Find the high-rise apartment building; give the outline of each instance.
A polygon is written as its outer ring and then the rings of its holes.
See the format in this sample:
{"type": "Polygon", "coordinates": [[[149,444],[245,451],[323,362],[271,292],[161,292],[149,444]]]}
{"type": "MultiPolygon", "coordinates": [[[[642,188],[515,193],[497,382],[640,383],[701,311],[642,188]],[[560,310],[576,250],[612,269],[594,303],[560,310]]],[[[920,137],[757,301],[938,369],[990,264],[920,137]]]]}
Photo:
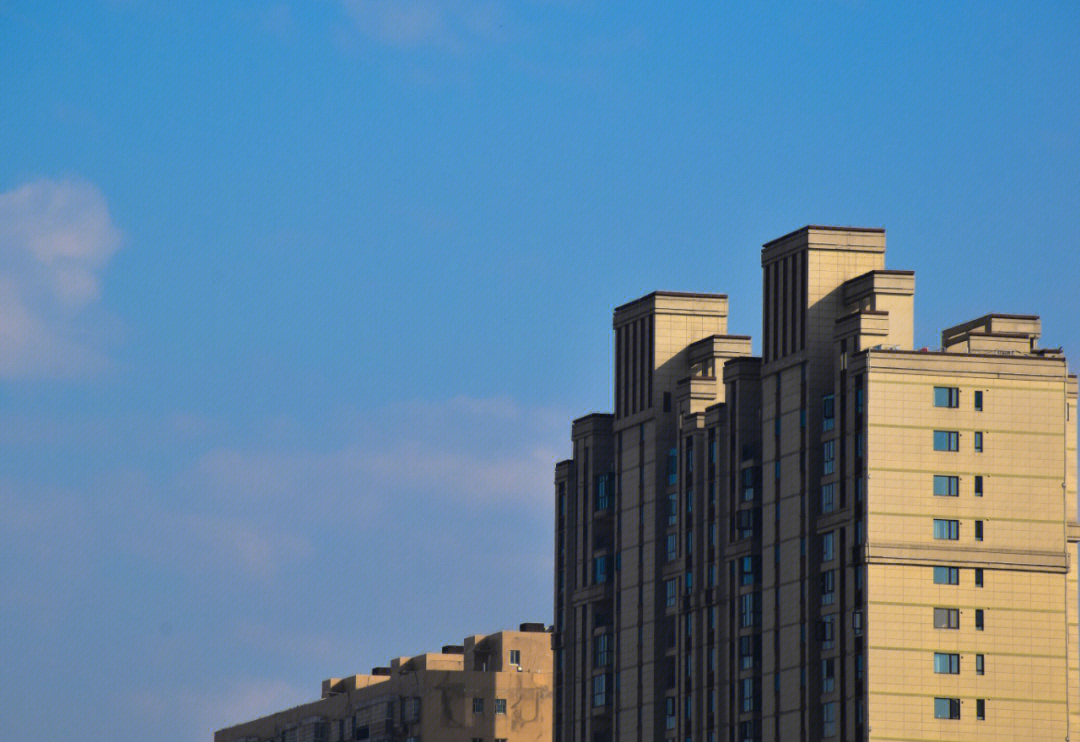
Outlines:
{"type": "Polygon", "coordinates": [[[542,624],[522,624],[520,630],[466,637],[462,645],[446,645],[441,652],[393,659],[388,666],[373,668],[371,674],[324,680],[321,699],[215,732],[215,742],[513,742],[550,742],[552,737],[552,661],[551,636],[542,624]]]}
{"type": "Polygon", "coordinates": [[[809,226],[766,244],[761,253],[764,276],[762,355],[751,356],[749,337],[727,334],[727,296],[657,292],[615,309],[615,413],[589,415],[573,422],[571,459],[556,464],[555,620],[555,742],[682,740],[753,742],[760,740],[1064,740],[1080,733],[1077,591],[1077,384],[1060,349],[1039,349],[1040,321],[1036,316],[992,314],[946,329],[939,349],[913,347],[914,273],[884,269],[884,230],[809,226]]]}

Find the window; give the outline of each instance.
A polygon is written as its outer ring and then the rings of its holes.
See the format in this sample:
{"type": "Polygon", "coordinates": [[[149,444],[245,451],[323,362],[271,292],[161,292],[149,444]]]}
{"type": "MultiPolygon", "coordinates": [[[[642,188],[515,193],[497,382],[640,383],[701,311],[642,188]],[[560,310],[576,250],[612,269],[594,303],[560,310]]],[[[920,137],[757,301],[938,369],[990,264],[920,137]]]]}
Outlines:
{"type": "Polygon", "coordinates": [[[356,740],[365,740],[370,739],[370,730],[369,725],[364,725],[362,726],[356,726],[354,731],[354,735],[356,740]]]}
{"type": "MultiPolygon", "coordinates": [[[[856,389],[855,396],[855,410],[856,414],[862,414],[864,409],[864,391],[861,386],[856,389]]],[[[856,381],[857,385],[861,383],[861,378],[856,381]]]]}
{"type": "Polygon", "coordinates": [[[939,698],[934,698],[934,710],[935,718],[942,719],[960,719],[960,702],[959,698],[939,698]]]}
{"type": "Polygon", "coordinates": [[[974,537],[976,541],[983,541],[983,520],[976,520],[974,524],[974,537]]]}
{"type": "Polygon", "coordinates": [[[676,705],[676,699],[670,696],[665,698],[665,728],[669,730],[674,729],[676,725],[676,713],[675,709],[676,705]]]}
{"type": "Polygon", "coordinates": [[[743,556],[740,561],[740,585],[752,585],[758,581],[758,558],[755,556],[743,556]]]}
{"type": "Polygon", "coordinates": [[[934,584],[958,585],[959,580],[958,577],[959,572],[958,568],[950,567],[936,566],[933,568],[934,584]]]}
{"type": "Polygon", "coordinates": [[[754,500],[756,492],[756,483],[760,477],[758,473],[760,470],[756,467],[749,467],[742,470],[742,498],[744,502],[754,500]]]}
{"type": "Polygon", "coordinates": [[[835,736],[836,732],[836,706],[835,702],[823,703],[821,708],[822,714],[822,736],[826,738],[835,736]]]}
{"type": "Polygon", "coordinates": [[[737,538],[749,538],[755,536],[756,527],[760,519],[760,510],[743,509],[736,512],[736,520],[737,538]]]}
{"type": "Polygon", "coordinates": [[[980,631],[984,630],[984,609],[975,609],[975,628],[980,631]]]}
{"type": "Polygon", "coordinates": [[[421,697],[405,697],[402,702],[402,720],[406,723],[413,723],[419,721],[421,708],[421,697]]]}
{"type": "Polygon", "coordinates": [[[938,674],[959,674],[959,669],[960,655],[955,653],[934,653],[934,672],[938,674]]]}
{"type": "Polygon", "coordinates": [[[983,411],[983,391],[977,389],[974,393],[974,409],[977,411],[983,411]]]}
{"type": "Polygon", "coordinates": [[[677,534],[668,534],[666,537],[666,561],[670,562],[676,560],[678,556],[678,551],[677,534]]]}
{"type": "Polygon", "coordinates": [[[978,497],[982,497],[984,492],[983,485],[983,475],[976,475],[974,478],[974,495],[978,497]]]}
{"type": "Polygon", "coordinates": [[[934,407],[940,407],[955,408],[959,406],[959,389],[954,387],[934,387],[934,407]]]}
{"type": "Polygon", "coordinates": [[[739,640],[739,657],[741,669],[750,669],[757,665],[760,655],[761,639],[760,634],[756,636],[742,636],[739,640]]]}
{"type": "Polygon", "coordinates": [[[835,428],[835,395],[831,394],[823,395],[822,406],[822,431],[826,432],[835,428]]]}
{"type": "Polygon", "coordinates": [[[959,536],[959,520],[934,519],[933,524],[933,535],[934,539],[943,540],[958,540],[959,536]]]}
{"type": "Polygon", "coordinates": [[[673,485],[677,484],[678,462],[678,452],[677,448],[670,448],[668,456],[668,484],[673,485]]]}
{"type": "Polygon", "coordinates": [[[823,443],[823,476],[832,474],[835,470],[835,440],[830,440],[823,443]]]}
{"type": "Polygon", "coordinates": [[[976,431],[974,434],[974,450],[977,452],[983,452],[983,431],[976,431]]]}
{"type": "Polygon", "coordinates": [[[829,649],[833,648],[835,641],[835,615],[822,616],[819,626],[820,640],[822,649],[829,649]]]}
{"type": "Polygon", "coordinates": [[[494,705],[495,714],[500,715],[506,715],[506,699],[495,698],[494,705]]]}
{"type": "Polygon", "coordinates": [[[976,699],[976,716],[977,720],[985,720],[986,718],[985,699],[976,699]]]}
{"type": "Polygon", "coordinates": [[[593,640],[593,666],[598,667],[605,667],[611,663],[612,656],[615,652],[611,646],[611,634],[601,634],[593,640]]]}
{"type": "Polygon", "coordinates": [[[689,571],[685,573],[685,591],[688,595],[692,592],[693,580],[692,573],[693,572],[689,571]]]}
{"type": "Polygon", "coordinates": [[[610,556],[601,556],[594,559],[594,584],[601,584],[606,583],[608,579],[610,556]]]}
{"type": "Polygon", "coordinates": [[[672,394],[669,392],[664,392],[663,397],[663,412],[671,412],[672,402],[672,394]]]}
{"type": "Polygon", "coordinates": [[[834,532],[829,532],[821,535],[821,562],[827,562],[832,561],[835,557],[835,537],[834,532]]]}
{"type": "Polygon", "coordinates": [[[821,660],[822,690],[823,693],[828,693],[834,691],[835,687],[835,660],[831,658],[821,660]]]}
{"type": "Polygon", "coordinates": [[[760,738],[760,725],[758,720],[747,720],[739,723],[739,742],[759,742],[760,738]]]}
{"type": "Polygon", "coordinates": [[[933,480],[933,494],[936,496],[958,496],[959,492],[959,477],[946,475],[934,475],[933,480]]]}
{"type": "Polygon", "coordinates": [[[755,592],[742,595],[740,599],[740,626],[744,627],[759,626],[761,617],[760,612],[761,596],[759,592],[755,592]]]}
{"type": "Polygon", "coordinates": [[[821,581],[821,605],[829,605],[833,603],[835,599],[835,580],[836,570],[828,570],[821,573],[820,577],[821,581]]]}
{"type": "Polygon", "coordinates": [[[959,609],[953,608],[941,608],[935,607],[933,615],[934,619],[934,629],[959,629],[959,609]]]}
{"type": "Polygon", "coordinates": [[[607,673],[593,677],[593,707],[602,707],[608,704],[608,677],[607,673]]]}
{"type": "Polygon", "coordinates": [[[821,510],[822,514],[832,513],[835,508],[835,485],[831,483],[822,485],[821,492],[821,510]]]}
{"type": "Polygon", "coordinates": [[[975,568],[974,573],[974,582],[976,587],[984,587],[984,572],[983,568],[975,568]]]}
{"type": "Polygon", "coordinates": [[[755,682],[753,678],[743,678],[740,683],[740,708],[741,712],[752,712],[755,708],[755,682]]]}
{"type": "Polygon", "coordinates": [[[668,525],[676,525],[678,520],[678,503],[677,494],[673,493],[668,495],[668,519],[667,521],[668,525]]]}
{"type": "Polygon", "coordinates": [[[861,636],[863,632],[863,613],[861,609],[854,609],[852,612],[852,630],[854,635],[861,636]]]}
{"type": "Polygon", "coordinates": [[[480,714],[484,713],[484,699],[479,697],[473,697],[473,713],[480,714]]]}
{"type": "Polygon", "coordinates": [[[933,434],[933,446],[935,451],[958,451],[959,432],[955,431],[947,431],[935,430],[933,434]]]}
{"type": "Polygon", "coordinates": [[[983,654],[975,654],[975,673],[978,675],[985,675],[985,663],[983,654]]]}
{"type": "Polygon", "coordinates": [[[716,574],[716,565],[712,564],[709,564],[707,570],[707,587],[715,587],[717,583],[716,574]]]}
{"type": "Polygon", "coordinates": [[[519,666],[521,663],[520,650],[511,649],[509,652],[509,664],[513,666],[519,666]]]}
{"type": "Polygon", "coordinates": [[[609,473],[597,476],[595,483],[595,511],[603,511],[609,509],[612,503],[614,484],[614,475],[609,473]]]}

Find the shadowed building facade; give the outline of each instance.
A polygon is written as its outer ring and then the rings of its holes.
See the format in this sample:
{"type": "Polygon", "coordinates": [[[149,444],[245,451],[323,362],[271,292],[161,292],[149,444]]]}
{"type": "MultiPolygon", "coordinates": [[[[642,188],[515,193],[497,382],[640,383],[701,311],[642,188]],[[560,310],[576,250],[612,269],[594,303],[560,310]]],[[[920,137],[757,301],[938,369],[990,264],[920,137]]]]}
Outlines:
{"type": "Polygon", "coordinates": [[[522,624],[521,630],[466,637],[463,645],[446,645],[441,652],[394,659],[388,667],[373,668],[371,674],[324,680],[321,699],[216,732],[214,742],[341,742],[354,740],[418,742],[550,742],[552,735],[552,662],[551,637],[542,624],[522,624]]]}
{"type": "Polygon", "coordinates": [[[884,230],[811,226],[765,244],[761,254],[764,288],[762,356],[751,356],[749,337],[727,334],[727,296],[657,292],[615,309],[615,397],[613,414],[592,414],[573,422],[571,459],[556,464],[555,620],[555,739],[561,742],[623,740],[921,740],[1064,739],[1080,730],[1080,671],[1077,666],[1076,381],[1060,350],[1039,348],[1040,322],[1036,316],[990,314],[944,331],[939,349],[913,348],[914,273],[884,269],[884,230]]]}

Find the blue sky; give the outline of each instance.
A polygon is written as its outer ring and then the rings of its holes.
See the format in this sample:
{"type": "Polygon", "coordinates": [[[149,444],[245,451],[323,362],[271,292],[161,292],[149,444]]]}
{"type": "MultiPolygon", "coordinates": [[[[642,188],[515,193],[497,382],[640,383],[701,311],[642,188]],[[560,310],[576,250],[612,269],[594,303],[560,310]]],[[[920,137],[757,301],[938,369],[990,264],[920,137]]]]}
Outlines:
{"type": "Polygon", "coordinates": [[[760,334],[760,244],[809,222],[887,227],[890,267],[917,271],[916,342],[935,346],[941,328],[990,311],[1042,314],[1045,343],[1079,355],[1077,219],[1080,207],[1080,12],[1074,3],[649,3],[350,0],[176,3],[159,0],[0,1],[0,601],[0,703],[11,738],[207,740],[211,729],[317,696],[320,681],[526,620],[551,621],[551,464],[568,454],[569,419],[610,405],[610,309],[652,289],[729,292],[732,332],[760,334]]]}

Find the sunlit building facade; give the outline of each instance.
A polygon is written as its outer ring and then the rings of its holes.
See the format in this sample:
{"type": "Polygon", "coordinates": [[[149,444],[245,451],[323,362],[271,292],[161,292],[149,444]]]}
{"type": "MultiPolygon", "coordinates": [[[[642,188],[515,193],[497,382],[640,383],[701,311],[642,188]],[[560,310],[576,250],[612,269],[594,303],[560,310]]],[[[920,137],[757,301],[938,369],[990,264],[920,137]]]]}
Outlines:
{"type": "Polygon", "coordinates": [[[571,458],[555,465],[555,741],[682,740],[753,742],[760,740],[1064,740],[1080,732],[1080,672],[1077,661],[1077,384],[1060,349],[1041,349],[1038,316],[992,314],[946,329],[937,349],[913,346],[914,273],[885,269],[884,230],[810,226],[764,245],[761,355],[751,355],[750,338],[727,333],[727,296],[657,292],[615,309],[614,411],[574,420],[571,458]]]}
{"type": "Polygon", "coordinates": [[[464,644],[443,646],[442,652],[395,658],[387,666],[373,668],[371,674],[323,680],[321,699],[215,732],[214,742],[344,742],[348,741],[393,742],[550,742],[552,738],[552,661],[551,636],[542,624],[521,624],[520,630],[465,637],[464,644]]]}

